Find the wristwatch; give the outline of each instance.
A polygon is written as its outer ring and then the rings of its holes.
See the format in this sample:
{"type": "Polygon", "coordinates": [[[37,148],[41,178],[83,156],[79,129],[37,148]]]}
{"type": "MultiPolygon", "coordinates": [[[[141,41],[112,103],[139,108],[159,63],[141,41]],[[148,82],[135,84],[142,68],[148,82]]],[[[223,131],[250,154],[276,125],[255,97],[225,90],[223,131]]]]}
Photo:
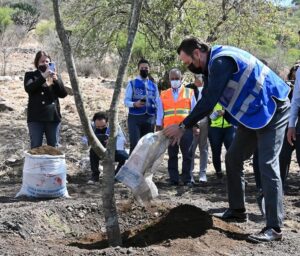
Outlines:
{"type": "Polygon", "coordinates": [[[180,130],[181,129],[185,129],[185,125],[182,121],[179,125],[180,130]]]}

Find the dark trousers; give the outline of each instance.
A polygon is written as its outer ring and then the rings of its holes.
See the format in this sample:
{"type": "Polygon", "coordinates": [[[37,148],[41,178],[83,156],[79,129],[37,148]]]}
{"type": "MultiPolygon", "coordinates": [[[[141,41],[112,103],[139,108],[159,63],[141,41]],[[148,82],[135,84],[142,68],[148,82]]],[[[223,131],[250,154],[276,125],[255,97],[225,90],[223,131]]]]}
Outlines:
{"type": "MultiPolygon", "coordinates": [[[[92,148],[90,150],[90,162],[92,173],[92,178],[94,181],[98,181],[100,172],[99,171],[99,163],[101,159],[98,156],[92,148]]],[[[128,155],[126,151],[124,150],[116,150],[115,153],[115,162],[118,162],[118,165],[115,171],[115,175],[119,170],[123,165],[128,158],[128,155]]]]}
{"type": "Polygon", "coordinates": [[[245,184],[243,168],[243,164],[245,160],[251,157],[257,147],[258,151],[258,159],[261,183],[263,195],[265,199],[266,219],[266,227],[279,227],[282,225],[283,217],[283,201],[282,185],[279,167],[279,156],[282,146],[289,114],[289,101],[282,103],[277,103],[278,105],[276,112],[268,125],[263,128],[255,130],[246,128],[241,126],[237,129],[235,137],[226,155],[227,188],[228,190],[229,208],[234,209],[241,209],[245,208],[245,184]]]}
{"type": "MultiPolygon", "coordinates": [[[[296,150],[296,156],[298,164],[299,166],[300,160],[300,134],[296,134],[296,141],[294,141],[294,145],[292,147],[287,140],[286,134],[285,136],[282,148],[279,157],[280,170],[280,174],[282,182],[282,186],[284,186],[284,184],[288,175],[289,170],[293,151],[296,150]]],[[[260,172],[259,173],[258,161],[259,163],[257,149],[253,156],[253,169],[254,169],[256,185],[258,189],[261,189],[260,172]]]]}
{"type": "Polygon", "coordinates": [[[212,152],[212,158],[214,167],[216,172],[220,172],[222,171],[221,166],[221,157],[222,147],[223,143],[224,145],[227,151],[228,150],[233,140],[235,132],[235,130],[233,126],[225,128],[212,127],[209,127],[209,139],[212,152]]]}
{"type": "Polygon", "coordinates": [[[29,122],[28,125],[29,132],[30,138],[31,148],[34,148],[42,146],[43,140],[44,133],[47,141],[47,145],[54,147],[57,147],[59,143],[59,138],[60,122],[29,122]]]}
{"type": "Polygon", "coordinates": [[[130,155],[133,150],[137,144],[140,138],[147,134],[147,133],[154,132],[155,122],[155,116],[147,115],[149,114],[139,115],[135,115],[129,114],[128,117],[128,126],[130,145],[130,155]]]}
{"type": "Polygon", "coordinates": [[[279,158],[280,164],[280,172],[283,185],[288,175],[289,170],[291,161],[292,152],[295,150],[296,150],[296,156],[298,164],[299,166],[300,162],[300,134],[296,134],[296,141],[294,141],[294,146],[291,146],[287,140],[287,139],[286,135],[282,147],[279,158]]]}
{"type": "Polygon", "coordinates": [[[171,182],[179,182],[178,160],[178,158],[179,148],[180,148],[182,155],[183,160],[182,161],[182,180],[184,183],[191,182],[193,181],[191,169],[192,154],[191,145],[192,147],[193,135],[192,129],[187,129],[184,134],[180,141],[179,147],[176,143],[173,147],[171,144],[168,148],[168,153],[169,157],[168,162],[168,170],[171,182]]]}

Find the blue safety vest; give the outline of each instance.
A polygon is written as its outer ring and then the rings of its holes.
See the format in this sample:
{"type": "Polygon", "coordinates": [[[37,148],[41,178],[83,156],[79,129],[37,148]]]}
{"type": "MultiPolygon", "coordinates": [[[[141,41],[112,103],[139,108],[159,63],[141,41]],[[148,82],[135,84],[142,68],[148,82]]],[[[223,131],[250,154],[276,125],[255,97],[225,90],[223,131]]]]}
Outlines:
{"type": "Polygon", "coordinates": [[[129,113],[135,115],[141,115],[145,114],[154,115],[156,114],[156,104],[155,100],[157,96],[156,94],[157,90],[156,87],[157,87],[152,81],[148,79],[147,82],[147,87],[146,87],[144,82],[143,81],[139,79],[135,79],[135,80],[130,81],[130,83],[132,87],[133,94],[132,95],[132,101],[135,102],[141,99],[146,98],[146,103],[144,107],[138,108],[134,108],[136,107],[129,108],[129,113]]]}
{"type": "Polygon", "coordinates": [[[239,123],[251,129],[258,129],[267,125],[270,121],[275,113],[277,105],[275,99],[281,101],[285,101],[288,97],[290,89],[288,85],[268,67],[265,65],[258,59],[246,51],[234,47],[217,45],[212,47],[210,60],[208,66],[208,70],[210,70],[212,64],[215,59],[222,56],[228,56],[233,58],[237,64],[238,70],[232,76],[224,90],[219,102],[234,119],[239,123]]]}

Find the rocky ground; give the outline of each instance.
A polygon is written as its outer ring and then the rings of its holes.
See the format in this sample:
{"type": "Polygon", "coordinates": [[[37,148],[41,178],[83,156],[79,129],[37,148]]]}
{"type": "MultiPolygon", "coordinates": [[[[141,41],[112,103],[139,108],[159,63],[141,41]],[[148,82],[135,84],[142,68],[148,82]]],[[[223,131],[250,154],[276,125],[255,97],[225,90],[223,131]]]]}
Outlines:
{"type": "MultiPolygon", "coordinates": [[[[12,62],[19,60],[16,70],[11,70],[13,77],[0,82],[0,232],[0,255],[176,255],[300,255],[300,215],[299,168],[293,157],[290,175],[287,182],[285,198],[286,220],[283,228],[285,236],[282,242],[263,244],[253,244],[246,241],[246,235],[259,230],[264,226],[264,220],[260,213],[255,201],[256,191],[250,162],[246,163],[247,193],[247,208],[249,212],[249,222],[244,224],[226,223],[211,216],[212,213],[224,210],[227,205],[226,190],[226,177],[221,181],[214,176],[212,164],[209,163],[207,184],[196,184],[194,188],[181,187],[169,187],[167,181],[166,156],[154,178],[159,190],[159,196],[146,209],[135,202],[130,191],[120,183],[115,183],[115,190],[120,226],[123,236],[124,247],[108,248],[105,239],[105,229],[101,198],[101,182],[97,185],[86,185],[89,174],[87,155],[88,150],[81,142],[82,131],[73,97],[69,96],[61,101],[63,119],[61,133],[61,150],[65,153],[69,177],[68,189],[71,199],[35,200],[15,197],[21,186],[24,151],[28,150],[29,142],[25,111],[27,100],[27,95],[23,88],[22,78],[25,70],[31,69],[35,51],[23,50],[10,57],[12,62]]],[[[92,117],[93,112],[108,109],[113,89],[113,81],[97,78],[79,78],[88,115],[92,117]]],[[[126,113],[124,106],[120,103],[120,120],[125,125],[126,113]]],[[[200,166],[197,159],[196,170],[200,166]]],[[[68,86],[66,74],[64,80],[68,86]]],[[[195,179],[199,178],[196,171],[195,179]]]]}

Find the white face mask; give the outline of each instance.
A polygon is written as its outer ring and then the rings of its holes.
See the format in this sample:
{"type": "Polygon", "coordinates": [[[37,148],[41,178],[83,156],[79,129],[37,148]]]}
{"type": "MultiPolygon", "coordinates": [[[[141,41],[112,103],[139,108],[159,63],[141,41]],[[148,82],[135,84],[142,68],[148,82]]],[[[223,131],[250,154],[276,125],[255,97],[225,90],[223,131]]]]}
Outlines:
{"type": "Polygon", "coordinates": [[[181,85],[181,80],[171,80],[171,87],[174,89],[178,89],[181,85]]]}

